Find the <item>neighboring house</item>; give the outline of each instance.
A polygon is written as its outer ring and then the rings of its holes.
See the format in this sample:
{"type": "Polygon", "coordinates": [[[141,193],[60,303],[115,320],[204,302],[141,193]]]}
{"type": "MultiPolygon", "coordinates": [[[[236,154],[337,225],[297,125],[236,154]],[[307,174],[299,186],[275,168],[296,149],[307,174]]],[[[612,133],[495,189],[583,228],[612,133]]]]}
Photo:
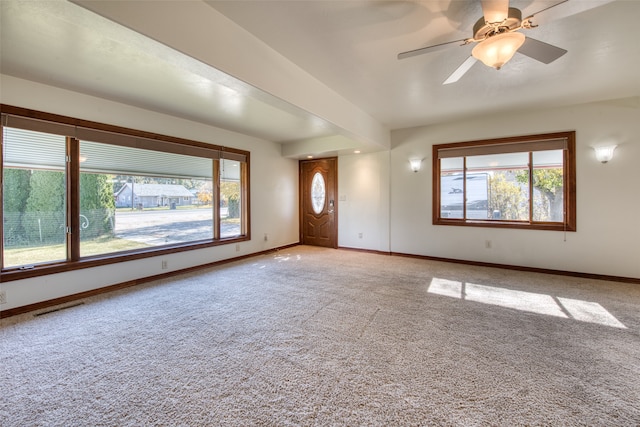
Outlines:
{"type": "Polygon", "coordinates": [[[194,188],[194,189],[187,190],[191,193],[191,199],[190,204],[197,205],[201,204],[200,203],[200,201],[198,197],[199,190],[194,188]]]}
{"type": "Polygon", "coordinates": [[[173,207],[183,205],[191,205],[193,200],[193,194],[182,185],[162,184],[148,184],[126,183],[114,194],[116,206],[117,208],[126,207],[145,208],[163,206],[173,207]]]}

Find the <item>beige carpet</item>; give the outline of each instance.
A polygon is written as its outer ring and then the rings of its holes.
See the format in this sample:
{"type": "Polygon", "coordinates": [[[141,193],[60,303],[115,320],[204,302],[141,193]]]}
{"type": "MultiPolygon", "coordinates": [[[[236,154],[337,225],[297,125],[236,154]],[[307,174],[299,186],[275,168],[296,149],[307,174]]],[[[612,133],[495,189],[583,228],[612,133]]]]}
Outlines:
{"type": "Polygon", "coordinates": [[[1,320],[0,330],[0,426],[244,426],[407,425],[480,426],[550,425],[640,426],[640,286],[635,285],[466,266],[399,257],[300,246],[294,248],[85,300],[82,305],[39,316],[28,314],[1,320]]]}

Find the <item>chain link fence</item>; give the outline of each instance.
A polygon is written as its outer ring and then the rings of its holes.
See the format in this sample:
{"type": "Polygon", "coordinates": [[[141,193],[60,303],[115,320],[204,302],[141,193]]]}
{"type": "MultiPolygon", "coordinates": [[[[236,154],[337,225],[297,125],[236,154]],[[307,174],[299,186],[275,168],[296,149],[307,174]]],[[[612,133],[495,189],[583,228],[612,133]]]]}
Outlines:
{"type": "MultiPolygon", "coordinates": [[[[44,245],[59,244],[65,242],[65,212],[4,212],[4,242],[5,248],[29,247],[44,245]]],[[[83,211],[80,216],[80,227],[81,239],[91,239],[106,235],[115,236],[115,210],[98,209],[83,211]]]]}

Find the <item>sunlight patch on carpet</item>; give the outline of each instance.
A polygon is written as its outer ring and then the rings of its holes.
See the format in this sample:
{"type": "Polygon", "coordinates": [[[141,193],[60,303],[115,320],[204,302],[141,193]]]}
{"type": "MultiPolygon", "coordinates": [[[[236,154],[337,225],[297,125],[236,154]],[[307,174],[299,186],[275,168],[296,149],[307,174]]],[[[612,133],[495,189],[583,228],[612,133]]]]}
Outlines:
{"type": "Polygon", "coordinates": [[[563,318],[570,318],[580,321],[599,324],[612,327],[626,329],[624,325],[603,307],[599,303],[572,299],[556,297],[549,295],[476,284],[437,278],[433,278],[428,289],[429,293],[508,308],[529,312],[563,318]]]}
{"type": "Polygon", "coordinates": [[[294,257],[293,257],[289,254],[285,255],[278,255],[274,256],[274,260],[275,260],[278,262],[284,262],[294,260],[299,261],[302,259],[301,255],[297,255],[294,257]]]}

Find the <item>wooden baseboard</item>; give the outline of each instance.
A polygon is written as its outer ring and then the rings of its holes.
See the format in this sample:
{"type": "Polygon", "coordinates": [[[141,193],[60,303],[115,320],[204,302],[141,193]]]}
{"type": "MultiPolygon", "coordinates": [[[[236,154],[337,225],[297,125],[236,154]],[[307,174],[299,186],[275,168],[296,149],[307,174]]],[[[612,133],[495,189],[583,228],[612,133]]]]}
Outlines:
{"type": "MultiPolygon", "coordinates": [[[[0,311],[0,318],[4,318],[39,310],[122,289],[150,282],[156,280],[216,266],[240,260],[270,253],[297,246],[299,242],[280,247],[196,266],[161,274],[141,278],[88,291],[14,308],[0,311]]],[[[558,270],[502,264],[473,261],[394,252],[390,252],[356,248],[338,247],[338,250],[345,250],[391,256],[407,257],[435,261],[477,266],[538,273],[559,275],[636,284],[640,284],[640,278],[635,278],[558,270]]]]}
{"type": "Polygon", "coordinates": [[[280,247],[227,259],[187,268],[137,279],[70,295],[27,305],[0,311],[0,318],[5,318],[68,303],[83,299],[126,288],[146,283],[163,278],[165,278],[200,270],[248,258],[275,252],[292,247],[298,246],[299,242],[280,247]]]}
{"type": "Polygon", "coordinates": [[[600,280],[621,282],[626,283],[640,284],[640,278],[635,278],[587,273],[531,267],[504,264],[492,263],[464,260],[436,257],[392,252],[389,255],[415,258],[436,261],[461,264],[485,267],[497,268],[537,273],[549,274],[576,277],[600,280]]]}
{"type": "Polygon", "coordinates": [[[357,252],[370,253],[382,255],[391,255],[392,253],[390,252],[374,250],[358,248],[342,247],[338,247],[338,249],[343,250],[345,250],[357,252]]]}
{"type": "Polygon", "coordinates": [[[503,264],[493,263],[456,259],[429,256],[412,254],[395,252],[389,252],[356,248],[340,247],[338,249],[385,255],[407,257],[435,261],[477,266],[521,271],[538,273],[559,275],[584,278],[635,284],[640,284],[640,278],[636,278],[588,273],[575,272],[560,270],[549,269],[503,264]]]}

